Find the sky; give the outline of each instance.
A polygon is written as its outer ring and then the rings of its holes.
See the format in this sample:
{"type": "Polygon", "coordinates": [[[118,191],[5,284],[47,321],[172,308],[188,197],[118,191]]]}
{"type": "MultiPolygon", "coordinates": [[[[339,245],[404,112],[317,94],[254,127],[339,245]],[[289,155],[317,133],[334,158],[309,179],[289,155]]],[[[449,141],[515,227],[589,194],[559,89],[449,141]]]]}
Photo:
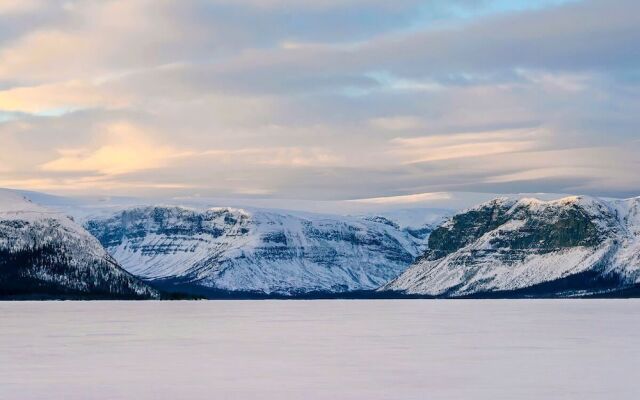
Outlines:
{"type": "Polygon", "coordinates": [[[332,200],[442,199],[456,192],[497,193],[541,192],[620,197],[640,196],[640,2],[633,0],[425,0],[179,0],[0,0],[0,186],[69,195],[196,196],[332,200]]]}

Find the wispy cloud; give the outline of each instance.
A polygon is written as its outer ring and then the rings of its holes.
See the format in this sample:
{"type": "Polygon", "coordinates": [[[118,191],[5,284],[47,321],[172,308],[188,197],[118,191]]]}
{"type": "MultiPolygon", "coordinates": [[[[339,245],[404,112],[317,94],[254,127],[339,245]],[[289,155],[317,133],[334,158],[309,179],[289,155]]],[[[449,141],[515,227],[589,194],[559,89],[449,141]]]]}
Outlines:
{"type": "Polygon", "coordinates": [[[267,165],[271,166],[310,167],[335,166],[345,162],[337,156],[325,150],[318,148],[284,147],[263,147],[261,148],[221,149],[209,150],[193,153],[194,156],[204,156],[211,157],[220,162],[236,162],[243,159],[251,160],[252,163],[267,165]]]}
{"type": "Polygon", "coordinates": [[[518,129],[514,130],[492,131],[468,133],[459,133],[408,138],[396,138],[391,141],[396,147],[391,151],[406,163],[428,162],[464,158],[483,157],[506,153],[512,153],[532,150],[541,145],[541,137],[548,135],[541,130],[518,129]]]}
{"type": "Polygon", "coordinates": [[[408,204],[451,199],[452,197],[451,193],[441,192],[434,193],[423,193],[408,195],[404,195],[381,197],[350,200],[353,202],[376,204],[408,204]]]}
{"type": "Polygon", "coordinates": [[[191,152],[180,151],[168,146],[154,143],[144,131],[138,127],[127,123],[116,123],[105,127],[104,142],[94,149],[79,148],[73,149],[58,149],[59,157],[42,165],[43,171],[64,172],[94,172],[104,175],[115,175],[128,173],[141,170],[158,168],[169,164],[172,158],[191,156],[191,152]]]}
{"type": "Polygon", "coordinates": [[[122,98],[109,94],[108,90],[103,90],[98,86],[85,82],[75,81],[13,88],[0,91],[0,109],[7,111],[38,114],[47,112],[51,110],[66,110],[71,111],[86,108],[100,107],[105,108],[121,108],[129,104],[126,98],[122,98]]]}
{"type": "Polygon", "coordinates": [[[0,4],[0,15],[4,14],[11,15],[26,13],[31,12],[35,10],[42,5],[42,1],[38,0],[3,0],[0,4]]]}

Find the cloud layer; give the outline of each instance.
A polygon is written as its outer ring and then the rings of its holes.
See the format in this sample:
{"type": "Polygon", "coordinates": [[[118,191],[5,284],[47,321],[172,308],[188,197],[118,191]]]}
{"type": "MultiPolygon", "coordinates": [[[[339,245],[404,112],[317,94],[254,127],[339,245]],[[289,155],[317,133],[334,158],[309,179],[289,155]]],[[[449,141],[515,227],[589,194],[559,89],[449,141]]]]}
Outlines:
{"type": "Polygon", "coordinates": [[[380,198],[457,191],[496,192],[553,192],[621,196],[640,195],[640,45],[640,3],[633,0],[459,1],[389,1],[182,0],[27,0],[0,2],[0,186],[68,193],[153,194],[220,196],[249,195],[285,198],[330,199],[380,198]]]}

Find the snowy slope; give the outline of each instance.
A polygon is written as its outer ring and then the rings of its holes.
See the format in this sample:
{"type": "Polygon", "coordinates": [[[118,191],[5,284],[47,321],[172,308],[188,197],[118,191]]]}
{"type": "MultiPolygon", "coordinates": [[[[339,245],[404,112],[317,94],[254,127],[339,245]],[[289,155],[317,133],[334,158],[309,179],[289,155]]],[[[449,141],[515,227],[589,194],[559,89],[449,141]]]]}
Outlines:
{"type": "Polygon", "coordinates": [[[321,291],[337,292],[376,288],[402,273],[424,249],[424,237],[417,237],[401,229],[394,223],[382,217],[359,218],[274,210],[254,209],[215,208],[202,210],[179,207],[150,206],[126,209],[107,217],[98,217],[87,221],[84,226],[100,240],[114,258],[130,272],[146,279],[175,279],[183,283],[225,290],[288,294],[321,291]]]}
{"type": "Polygon", "coordinates": [[[429,250],[407,271],[381,289],[416,294],[454,296],[500,291],[512,291],[531,288],[551,294],[581,294],[630,287],[640,282],[640,198],[608,201],[586,197],[570,197],[552,201],[499,198],[458,214],[432,232],[428,244],[429,250]]]}
{"type": "Polygon", "coordinates": [[[111,298],[140,298],[157,297],[159,293],[119,267],[95,238],[68,217],[35,204],[16,192],[0,189],[0,296],[72,296],[111,298]]]}

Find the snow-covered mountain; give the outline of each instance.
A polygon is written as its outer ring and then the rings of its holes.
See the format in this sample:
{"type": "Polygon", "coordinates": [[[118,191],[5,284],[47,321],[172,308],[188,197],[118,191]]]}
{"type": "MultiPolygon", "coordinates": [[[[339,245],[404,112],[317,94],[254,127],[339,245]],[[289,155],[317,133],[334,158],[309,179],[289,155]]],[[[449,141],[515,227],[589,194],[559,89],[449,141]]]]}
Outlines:
{"type": "Polygon", "coordinates": [[[400,294],[439,296],[569,296],[595,294],[640,293],[640,198],[624,200],[605,200],[586,197],[571,197],[547,201],[525,198],[498,198],[452,216],[437,229],[425,224],[419,210],[402,211],[402,215],[341,216],[255,208],[220,208],[164,206],[79,206],[64,199],[46,208],[36,205],[14,191],[0,190],[0,296],[40,295],[135,298],[158,297],[158,292],[137,279],[134,275],[167,288],[204,294],[218,291],[245,292],[291,295],[315,292],[330,293],[377,289],[400,294]],[[64,215],[74,211],[83,220],[84,228],[64,215]]]}
{"type": "Polygon", "coordinates": [[[158,292],[124,270],[107,253],[97,240],[84,229],[69,218],[57,212],[38,206],[16,192],[0,189],[0,297],[38,297],[123,298],[154,298],[159,296],[158,292]]]}
{"type": "Polygon", "coordinates": [[[123,267],[133,274],[158,283],[170,281],[182,285],[234,291],[247,291],[263,293],[294,294],[312,292],[339,292],[377,288],[402,273],[424,249],[428,228],[417,232],[404,230],[386,217],[348,217],[276,210],[223,208],[197,209],[169,206],[129,207],[109,216],[100,216],[86,221],[85,226],[123,267]]]}
{"type": "Polygon", "coordinates": [[[460,296],[498,292],[519,295],[553,295],[568,296],[619,291],[626,288],[637,288],[640,281],[640,198],[607,201],[588,197],[568,197],[553,201],[499,198],[453,216],[444,224],[432,232],[428,241],[428,250],[413,266],[381,289],[413,294],[441,296],[460,296]]]}

